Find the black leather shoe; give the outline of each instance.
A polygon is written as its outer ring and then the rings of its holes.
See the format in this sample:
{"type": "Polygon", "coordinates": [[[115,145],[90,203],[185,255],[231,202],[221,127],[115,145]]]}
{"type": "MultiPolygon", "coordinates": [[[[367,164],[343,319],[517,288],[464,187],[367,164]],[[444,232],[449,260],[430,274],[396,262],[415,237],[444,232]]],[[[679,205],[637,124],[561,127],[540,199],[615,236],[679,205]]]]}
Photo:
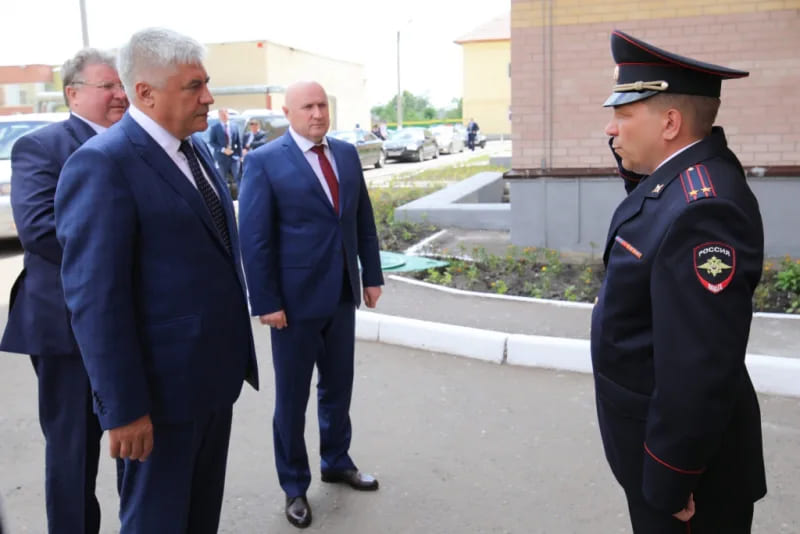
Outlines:
{"type": "Polygon", "coordinates": [[[349,470],[323,472],[321,478],[323,482],[334,483],[345,483],[354,489],[364,491],[373,491],[379,489],[379,483],[374,477],[368,474],[362,473],[354,469],[349,470]]]}
{"type": "Polygon", "coordinates": [[[311,509],[305,495],[291,498],[287,497],[286,502],[285,514],[289,522],[293,525],[299,528],[306,528],[311,524],[312,518],[311,509]]]}

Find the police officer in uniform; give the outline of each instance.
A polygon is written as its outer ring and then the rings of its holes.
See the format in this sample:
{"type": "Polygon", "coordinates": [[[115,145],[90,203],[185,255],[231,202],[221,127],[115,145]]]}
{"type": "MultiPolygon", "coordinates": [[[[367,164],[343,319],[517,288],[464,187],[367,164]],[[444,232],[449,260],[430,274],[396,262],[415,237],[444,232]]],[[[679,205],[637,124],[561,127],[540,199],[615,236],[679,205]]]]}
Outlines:
{"type": "Polygon", "coordinates": [[[740,163],[727,146],[723,129],[712,125],[718,111],[721,80],[745,77],[749,73],[712,65],[664,51],[617,30],[611,35],[611,50],[617,64],[615,89],[604,105],[614,110],[606,131],[628,193],[613,215],[605,248],[606,277],[593,312],[591,345],[599,423],[606,456],[613,472],[626,493],[634,534],[711,533],[750,533],[754,502],[766,494],[759,405],[744,360],[752,314],[752,296],[761,275],[763,256],[763,226],[757,202],[747,183],[740,163]]]}

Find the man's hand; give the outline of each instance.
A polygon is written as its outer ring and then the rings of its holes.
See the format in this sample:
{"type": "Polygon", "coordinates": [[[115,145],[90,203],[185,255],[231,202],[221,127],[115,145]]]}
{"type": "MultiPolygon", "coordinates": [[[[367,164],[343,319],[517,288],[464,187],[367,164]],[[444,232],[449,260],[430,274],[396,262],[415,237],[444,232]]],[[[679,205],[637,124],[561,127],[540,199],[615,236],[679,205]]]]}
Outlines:
{"type": "Polygon", "coordinates": [[[285,328],[288,324],[284,310],[280,310],[269,314],[261,315],[259,319],[262,325],[267,325],[274,328],[280,329],[285,328]]]}
{"type": "Polygon", "coordinates": [[[382,293],[382,288],[379,286],[373,286],[371,287],[365,287],[363,292],[363,296],[364,302],[368,308],[375,308],[376,305],[382,293]]]}
{"type": "Polygon", "coordinates": [[[233,149],[229,147],[227,147],[221,151],[227,156],[229,156],[233,154],[233,149]]]}
{"type": "Polygon", "coordinates": [[[682,522],[687,522],[694,516],[695,512],[695,504],[693,498],[693,494],[690,494],[689,499],[685,508],[678,512],[672,515],[682,522]]]}
{"type": "Polygon", "coordinates": [[[110,454],[112,458],[138,460],[142,462],[146,460],[152,451],[153,447],[153,426],[149,415],[145,415],[126,425],[109,430],[109,440],[110,454]]]}

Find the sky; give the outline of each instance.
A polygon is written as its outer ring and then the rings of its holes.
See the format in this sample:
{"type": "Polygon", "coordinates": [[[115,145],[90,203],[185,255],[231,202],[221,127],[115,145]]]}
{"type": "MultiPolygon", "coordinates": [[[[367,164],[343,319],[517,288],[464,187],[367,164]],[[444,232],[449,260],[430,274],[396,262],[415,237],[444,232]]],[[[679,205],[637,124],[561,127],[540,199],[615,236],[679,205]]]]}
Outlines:
{"type": "MultiPolygon", "coordinates": [[[[188,35],[203,43],[265,40],[364,65],[370,106],[388,102],[397,91],[396,41],[398,29],[401,33],[401,81],[403,89],[418,95],[426,95],[436,107],[448,106],[452,98],[462,96],[462,49],[452,42],[480,25],[510,10],[510,0],[266,0],[247,2],[240,0],[86,0],[90,45],[99,48],[118,48],[136,31],[149,26],[163,26],[188,35]]],[[[60,64],[81,47],[80,0],[20,0],[6,3],[1,9],[3,28],[0,34],[0,65],[60,64]]]]}

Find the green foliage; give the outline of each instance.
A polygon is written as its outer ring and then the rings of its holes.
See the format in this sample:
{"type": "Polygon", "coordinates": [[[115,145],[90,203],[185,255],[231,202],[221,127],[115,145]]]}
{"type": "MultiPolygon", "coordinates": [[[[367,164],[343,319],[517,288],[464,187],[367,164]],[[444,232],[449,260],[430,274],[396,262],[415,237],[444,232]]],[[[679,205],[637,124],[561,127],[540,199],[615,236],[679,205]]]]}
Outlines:
{"type": "Polygon", "coordinates": [[[441,110],[439,110],[442,118],[447,119],[461,119],[463,116],[463,98],[454,98],[450,101],[453,106],[454,107],[441,110]]]}
{"type": "Polygon", "coordinates": [[[501,279],[491,283],[491,287],[493,287],[496,293],[501,294],[506,294],[508,291],[508,286],[504,280],[501,279]]]}
{"type": "Polygon", "coordinates": [[[438,230],[434,225],[422,223],[413,223],[402,221],[394,221],[394,211],[396,207],[405,204],[439,189],[434,187],[423,188],[413,187],[389,187],[387,188],[372,188],[369,192],[374,214],[379,241],[382,249],[397,252],[401,252],[410,246],[438,230]]]}
{"type": "Polygon", "coordinates": [[[564,295],[563,293],[564,298],[568,301],[578,301],[578,295],[576,291],[576,285],[568,285],[564,290],[564,295]]]}
{"type": "Polygon", "coordinates": [[[427,273],[424,278],[435,283],[440,280],[446,280],[446,284],[456,287],[503,294],[562,299],[573,301],[586,301],[593,300],[600,285],[602,270],[600,274],[589,265],[576,265],[563,263],[558,252],[547,249],[508,247],[502,255],[491,254],[484,247],[474,247],[467,256],[466,247],[459,246],[461,258],[449,260],[449,265],[438,270],[436,274],[427,273]]]}
{"type": "Polygon", "coordinates": [[[789,256],[785,257],[781,263],[781,270],[777,275],[776,287],[784,291],[788,291],[793,293],[800,294],[800,260],[794,262],[789,256]]]}
{"type": "Polygon", "coordinates": [[[425,281],[427,281],[436,284],[447,286],[451,286],[453,281],[452,274],[448,269],[444,268],[440,268],[436,269],[429,269],[426,273],[425,281]]]}
{"type": "MultiPolygon", "coordinates": [[[[501,255],[490,254],[485,248],[477,247],[468,252],[464,246],[459,245],[460,259],[452,260],[448,266],[438,269],[434,275],[429,274],[424,278],[432,282],[461,288],[495,293],[572,301],[593,302],[597,296],[604,274],[602,264],[594,263],[577,264],[562,261],[558,251],[542,248],[530,247],[521,249],[511,246],[501,255]]],[[[764,262],[762,278],[753,295],[753,310],[800,314],[800,261],[787,256],[776,265],[770,261],[764,262]]]]}
{"type": "Polygon", "coordinates": [[[787,255],[781,262],[781,270],[777,273],[775,284],[776,288],[786,293],[786,298],[788,301],[786,308],[787,313],[796,313],[800,312],[800,260],[795,261],[787,255]]]}
{"type": "MultiPolygon", "coordinates": [[[[426,96],[416,96],[408,91],[404,91],[402,100],[403,108],[402,112],[404,121],[430,120],[437,117],[437,112],[426,96]]],[[[397,94],[386,104],[381,106],[375,106],[371,110],[372,115],[388,122],[397,122],[397,94]]]]}

